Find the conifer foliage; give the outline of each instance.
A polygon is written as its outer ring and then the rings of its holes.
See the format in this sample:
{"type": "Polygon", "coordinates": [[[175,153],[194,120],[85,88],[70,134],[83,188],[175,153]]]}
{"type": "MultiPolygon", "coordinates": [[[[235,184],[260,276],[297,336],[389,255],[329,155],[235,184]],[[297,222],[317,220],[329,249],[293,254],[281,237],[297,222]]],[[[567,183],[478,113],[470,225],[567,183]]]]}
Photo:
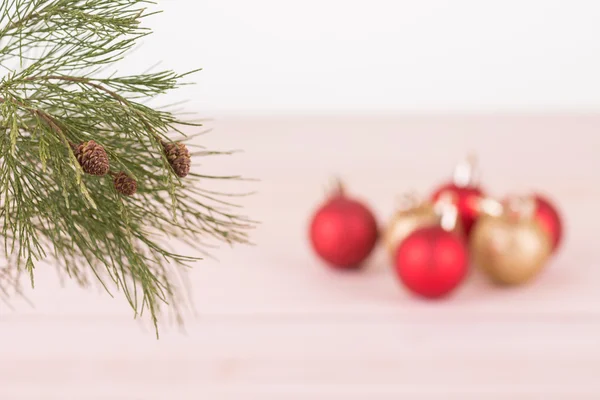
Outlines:
{"type": "Polygon", "coordinates": [[[147,310],[155,327],[163,302],[177,312],[180,287],[175,284],[179,271],[197,260],[195,255],[184,255],[168,249],[177,240],[201,254],[211,239],[229,243],[246,243],[253,222],[235,212],[237,206],[229,201],[234,194],[216,193],[205,186],[214,179],[241,179],[236,176],[209,176],[194,168],[193,161],[203,156],[229,153],[199,149],[191,152],[190,136],[183,135],[194,123],[182,120],[172,112],[150,107],[147,101],[179,87],[188,74],[165,71],[126,76],[111,75],[111,68],[142,38],[152,33],[143,24],[144,19],[156,12],[148,12],[149,3],[141,0],[0,0],[0,205],[0,246],[7,264],[0,268],[0,295],[6,297],[15,293],[22,275],[34,282],[38,265],[53,265],[62,276],[68,276],[83,285],[98,281],[110,292],[121,292],[138,315],[147,310]]]}

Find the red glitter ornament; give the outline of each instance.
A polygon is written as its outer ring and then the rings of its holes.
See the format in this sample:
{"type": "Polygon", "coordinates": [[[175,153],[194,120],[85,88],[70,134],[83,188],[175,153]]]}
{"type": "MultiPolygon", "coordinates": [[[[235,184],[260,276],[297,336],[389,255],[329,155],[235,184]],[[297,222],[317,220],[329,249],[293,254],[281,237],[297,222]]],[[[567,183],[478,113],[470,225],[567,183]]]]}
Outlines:
{"type": "Polygon", "coordinates": [[[342,269],[356,269],[360,267],[373,250],[378,238],[378,231],[376,219],[368,207],[359,201],[348,197],[340,184],[338,190],[317,210],[312,219],[309,232],[311,245],[316,253],[332,267],[342,269]]]}
{"type": "Polygon", "coordinates": [[[452,195],[454,199],[465,235],[468,237],[480,213],[479,201],[484,197],[484,193],[476,182],[475,176],[476,170],[474,157],[470,157],[469,159],[457,165],[455,169],[453,181],[443,185],[434,192],[432,196],[432,201],[436,202],[445,195],[452,195]]]}
{"type": "Polygon", "coordinates": [[[468,250],[463,237],[450,232],[439,226],[432,226],[419,229],[414,232],[401,243],[397,250],[395,260],[395,272],[402,283],[412,292],[425,298],[439,298],[449,295],[466,277],[468,270],[468,250]]]}
{"type": "Polygon", "coordinates": [[[563,232],[563,226],[560,214],[557,209],[551,201],[538,194],[534,196],[536,201],[537,209],[536,207],[535,217],[545,231],[547,232],[551,239],[553,252],[557,250],[562,240],[563,232]]]}

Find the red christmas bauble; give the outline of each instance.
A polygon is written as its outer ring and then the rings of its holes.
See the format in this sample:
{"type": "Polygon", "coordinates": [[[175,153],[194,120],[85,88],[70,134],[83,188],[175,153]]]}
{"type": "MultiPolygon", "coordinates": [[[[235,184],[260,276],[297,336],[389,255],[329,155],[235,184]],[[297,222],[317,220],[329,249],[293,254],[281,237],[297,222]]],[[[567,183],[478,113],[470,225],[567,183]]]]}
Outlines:
{"type": "Polygon", "coordinates": [[[563,233],[563,227],[562,220],[557,208],[546,198],[538,194],[534,196],[537,205],[535,217],[546,233],[547,232],[551,239],[553,251],[556,251],[561,242],[563,233]]]}
{"type": "Polygon", "coordinates": [[[426,298],[439,298],[450,294],[466,277],[468,270],[468,251],[464,239],[460,236],[445,230],[438,226],[433,226],[416,230],[401,243],[396,252],[395,263],[395,271],[402,283],[411,291],[426,298]]]}
{"type": "Polygon", "coordinates": [[[317,210],[310,225],[310,241],[315,252],[331,266],[342,269],[355,269],[360,267],[373,250],[378,238],[378,229],[376,220],[373,214],[366,205],[340,192],[331,198],[317,210]]]}
{"type": "Polygon", "coordinates": [[[450,183],[441,187],[435,191],[432,197],[433,202],[437,202],[443,195],[450,195],[454,198],[454,202],[457,208],[458,213],[465,235],[468,237],[480,213],[479,201],[483,198],[484,194],[480,187],[474,185],[464,186],[460,186],[454,183],[450,183]]]}

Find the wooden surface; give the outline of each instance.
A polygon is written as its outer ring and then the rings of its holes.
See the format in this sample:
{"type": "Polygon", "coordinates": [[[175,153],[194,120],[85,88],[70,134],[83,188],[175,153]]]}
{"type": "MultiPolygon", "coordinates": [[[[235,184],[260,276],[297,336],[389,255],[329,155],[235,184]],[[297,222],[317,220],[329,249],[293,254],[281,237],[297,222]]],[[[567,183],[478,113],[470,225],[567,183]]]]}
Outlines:
{"type": "Polygon", "coordinates": [[[145,323],[133,320],[127,304],[121,297],[110,298],[100,290],[82,290],[68,282],[61,288],[51,269],[39,269],[35,291],[26,291],[34,307],[15,299],[14,312],[0,305],[0,400],[72,400],[363,399],[600,399],[600,210],[600,116],[536,116],[315,117],[224,119],[207,123],[215,131],[197,141],[220,149],[241,148],[245,152],[235,156],[207,159],[196,169],[218,173],[236,172],[262,180],[233,188],[256,190],[260,193],[244,200],[246,212],[263,223],[252,236],[257,246],[215,251],[219,261],[207,260],[198,264],[190,277],[197,313],[187,317],[185,332],[165,325],[159,342],[145,323]],[[306,225],[313,208],[320,202],[330,176],[341,174],[351,192],[371,203],[381,222],[389,217],[399,194],[413,189],[425,194],[449,175],[455,162],[473,150],[481,160],[484,186],[495,195],[538,188],[552,195],[562,206],[567,224],[567,238],[561,251],[541,277],[529,286],[510,290],[495,289],[476,274],[451,298],[442,302],[425,302],[413,298],[399,287],[389,269],[381,247],[360,274],[335,274],[316,261],[306,243],[306,225]]]}

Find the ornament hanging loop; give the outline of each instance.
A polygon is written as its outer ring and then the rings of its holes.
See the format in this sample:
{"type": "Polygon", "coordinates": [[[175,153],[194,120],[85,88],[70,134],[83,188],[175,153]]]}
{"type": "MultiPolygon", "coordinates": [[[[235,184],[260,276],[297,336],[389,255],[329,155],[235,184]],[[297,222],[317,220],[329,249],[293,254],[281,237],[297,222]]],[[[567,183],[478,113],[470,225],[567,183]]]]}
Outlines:
{"type": "Polygon", "coordinates": [[[518,196],[509,199],[507,206],[510,215],[515,217],[519,219],[530,219],[534,217],[536,209],[536,203],[535,199],[531,196],[518,196]]]}
{"type": "Polygon", "coordinates": [[[453,179],[456,186],[461,187],[467,187],[476,184],[479,180],[478,160],[475,154],[471,153],[462,161],[455,167],[453,179]]]}
{"type": "Polygon", "coordinates": [[[397,211],[405,211],[410,209],[415,208],[421,205],[423,201],[417,193],[418,192],[414,191],[407,192],[398,197],[396,201],[397,205],[397,211]]]}
{"type": "Polygon", "coordinates": [[[331,178],[328,187],[324,188],[325,192],[325,197],[342,197],[346,195],[346,189],[343,181],[340,176],[336,176],[331,178]]]}

